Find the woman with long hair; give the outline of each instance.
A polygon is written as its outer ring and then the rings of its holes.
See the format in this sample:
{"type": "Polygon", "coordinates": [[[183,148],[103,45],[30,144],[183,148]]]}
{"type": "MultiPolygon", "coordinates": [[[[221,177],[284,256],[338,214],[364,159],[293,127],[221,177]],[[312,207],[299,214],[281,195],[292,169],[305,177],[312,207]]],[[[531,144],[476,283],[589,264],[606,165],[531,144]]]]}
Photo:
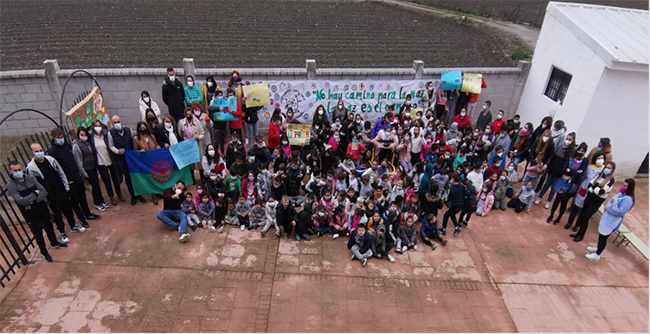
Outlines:
{"type": "Polygon", "coordinates": [[[142,120],[147,122],[147,112],[150,108],[153,112],[158,121],[160,121],[160,117],[161,113],[159,107],[155,101],[151,99],[150,95],[148,91],[145,90],[141,92],[141,96],[139,100],[139,109],[142,115],[142,120]]]}
{"type": "MultiPolygon", "coordinates": [[[[585,171],[572,204],[568,221],[564,228],[569,229],[578,215],[583,206],[588,193],[588,189],[590,182],[600,175],[605,166],[605,156],[603,152],[600,152],[593,155],[589,162],[589,164],[585,171]]],[[[577,232],[578,228],[577,224],[573,231],[577,232]]]]}
{"type": "MultiPolygon", "coordinates": [[[[141,121],[137,123],[136,130],[137,128],[137,134],[133,138],[134,150],[144,152],[146,151],[160,148],[157,143],[156,139],[154,135],[150,129],[147,123],[141,121]]],[[[154,205],[158,205],[156,194],[152,194],[152,201],[154,205]]]]}
{"type": "Polygon", "coordinates": [[[589,220],[598,210],[607,197],[613,186],[615,181],[614,176],[616,165],[614,162],[608,162],[600,175],[591,181],[588,187],[588,192],[583,209],[577,221],[579,228],[578,232],[569,236],[574,238],[575,243],[582,241],[588,227],[589,220]]]}
{"type": "Polygon", "coordinates": [[[630,178],[625,180],[624,184],[620,187],[620,193],[611,198],[607,203],[600,221],[598,230],[599,236],[597,246],[593,246],[587,247],[588,254],[586,256],[587,259],[594,261],[600,260],[600,257],[607,244],[607,240],[611,233],[619,229],[626,214],[631,210],[635,203],[635,180],[630,178]]]}

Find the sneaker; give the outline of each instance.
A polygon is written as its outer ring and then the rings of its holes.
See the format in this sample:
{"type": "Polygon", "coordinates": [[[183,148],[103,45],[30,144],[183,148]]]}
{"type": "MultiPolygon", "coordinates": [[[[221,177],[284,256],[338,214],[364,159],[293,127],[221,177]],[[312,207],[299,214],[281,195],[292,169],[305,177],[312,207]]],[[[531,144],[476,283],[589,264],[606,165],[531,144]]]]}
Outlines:
{"type": "Polygon", "coordinates": [[[105,202],[103,202],[102,205],[104,209],[105,210],[111,207],[110,206],[110,205],[105,202]]]}
{"type": "Polygon", "coordinates": [[[317,237],[322,237],[323,233],[319,232],[317,232],[317,237]]]}
{"type": "Polygon", "coordinates": [[[214,226],[210,226],[209,228],[210,232],[217,232],[217,228],[214,226]]]}
{"type": "Polygon", "coordinates": [[[106,209],[107,208],[103,205],[95,205],[94,207],[98,210],[102,212],[104,212],[106,209]]]}
{"type": "Polygon", "coordinates": [[[265,236],[267,232],[263,230],[260,232],[262,237],[266,237],[265,236]]]}
{"type": "Polygon", "coordinates": [[[296,234],[295,237],[296,240],[298,241],[302,240],[301,239],[300,235],[296,234]]]}
{"type": "Polygon", "coordinates": [[[306,241],[310,241],[312,240],[310,236],[306,234],[303,234],[302,236],[306,241]]]}
{"type": "Polygon", "coordinates": [[[544,206],[545,209],[549,209],[551,205],[551,203],[547,201],[544,206]]]}
{"type": "Polygon", "coordinates": [[[87,230],[83,227],[77,226],[73,227],[70,230],[71,233],[83,233],[87,230]]]}
{"type": "Polygon", "coordinates": [[[435,250],[437,247],[437,245],[433,243],[432,244],[432,250],[435,250]]]}
{"type": "Polygon", "coordinates": [[[536,205],[540,204],[542,199],[540,198],[542,197],[539,197],[535,199],[534,204],[536,204],[536,205]]]}
{"type": "Polygon", "coordinates": [[[589,246],[588,248],[587,246],[587,251],[590,253],[595,253],[597,251],[597,247],[593,246],[589,246]]]}
{"type": "Polygon", "coordinates": [[[444,228],[440,230],[440,231],[442,235],[446,235],[446,229],[444,228]]]}
{"type": "Polygon", "coordinates": [[[277,231],[276,231],[275,235],[279,238],[281,238],[281,232],[277,231]]]}
{"type": "Polygon", "coordinates": [[[70,241],[70,239],[68,237],[65,233],[61,233],[61,242],[65,244],[69,243],[70,241]]]}
{"type": "Polygon", "coordinates": [[[403,246],[402,248],[402,252],[404,252],[408,250],[408,247],[407,246],[403,246]]]}
{"type": "Polygon", "coordinates": [[[63,243],[59,243],[57,244],[52,246],[52,248],[57,249],[61,249],[69,247],[66,245],[68,244],[63,243]]]}
{"type": "Polygon", "coordinates": [[[351,256],[351,260],[354,260],[355,259],[355,255],[353,253],[351,256]]]}
{"type": "Polygon", "coordinates": [[[461,229],[460,228],[456,228],[453,235],[455,236],[459,234],[461,231],[461,229]]]}
{"type": "Polygon", "coordinates": [[[417,250],[417,245],[414,245],[413,248],[413,250],[417,250]]]}
{"type": "Polygon", "coordinates": [[[192,231],[196,231],[197,227],[195,224],[190,224],[190,229],[191,227],[192,231]]]}
{"type": "Polygon", "coordinates": [[[181,235],[179,239],[179,242],[183,243],[187,242],[190,237],[190,234],[186,233],[185,233],[181,235]]]}
{"type": "Polygon", "coordinates": [[[86,216],[86,219],[90,220],[94,220],[99,219],[102,217],[98,215],[96,215],[91,213],[90,215],[86,216]]]}
{"type": "Polygon", "coordinates": [[[367,258],[363,258],[361,262],[362,263],[362,267],[366,267],[365,266],[367,262],[367,258]]]}
{"type": "Polygon", "coordinates": [[[254,229],[255,227],[252,225],[250,225],[250,227],[249,225],[247,229],[250,230],[254,229]]]}
{"type": "Polygon", "coordinates": [[[349,237],[350,235],[350,233],[348,232],[346,232],[346,237],[349,237]]]}
{"type": "Polygon", "coordinates": [[[461,224],[465,226],[466,227],[468,227],[468,221],[461,221],[461,224]]]}
{"type": "Polygon", "coordinates": [[[222,233],[224,229],[224,225],[220,225],[217,229],[217,233],[222,233]]]}
{"type": "Polygon", "coordinates": [[[387,258],[391,263],[394,263],[395,262],[395,258],[391,255],[389,254],[388,253],[387,258]]]}
{"type": "Polygon", "coordinates": [[[338,234],[334,234],[332,237],[333,240],[335,240],[339,238],[341,236],[338,234]]]}
{"type": "Polygon", "coordinates": [[[240,225],[240,230],[243,231],[245,230],[245,225],[240,225]]]}
{"type": "Polygon", "coordinates": [[[44,261],[49,263],[53,262],[53,260],[51,256],[49,255],[42,255],[42,256],[44,260],[44,261]]]}
{"type": "Polygon", "coordinates": [[[591,253],[584,256],[591,261],[596,261],[600,260],[600,255],[599,255],[595,253],[591,253]]]}

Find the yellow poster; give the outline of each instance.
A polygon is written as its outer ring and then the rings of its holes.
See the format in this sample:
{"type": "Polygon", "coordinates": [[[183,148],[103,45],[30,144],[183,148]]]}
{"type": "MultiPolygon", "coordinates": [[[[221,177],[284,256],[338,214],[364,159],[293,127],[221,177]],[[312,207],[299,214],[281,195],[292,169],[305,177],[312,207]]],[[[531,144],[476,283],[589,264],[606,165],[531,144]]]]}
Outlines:
{"type": "Polygon", "coordinates": [[[287,134],[289,141],[291,145],[305,145],[309,144],[310,139],[311,135],[311,125],[305,124],[287,124],[287,134]]]}
{"type": "Polygon", "coordinates": [[[464,73],[462,85],[461,90],[463,92],[467,92],[475,94],[480,94],[481,92],[482,74],[464,73]]]}
{"type": "Polygon", "coordinates": [[[244,94],[246,98],[246,107],[256,107],[261,106],[270,105],[269,88],[267,82],[243,86],[244,94]]]}

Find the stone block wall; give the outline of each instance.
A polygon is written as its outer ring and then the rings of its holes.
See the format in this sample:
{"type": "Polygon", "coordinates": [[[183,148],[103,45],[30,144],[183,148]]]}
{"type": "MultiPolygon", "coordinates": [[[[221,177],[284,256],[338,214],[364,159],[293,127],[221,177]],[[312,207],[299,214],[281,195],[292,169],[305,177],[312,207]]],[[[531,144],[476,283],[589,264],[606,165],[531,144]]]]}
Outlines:
{"type": "MultiPolygon", "coordinates": [[[[239,70],[245,80],[285,80],[289,79],[304,80],[309,76],[321,80],[371,79],[384,80],[438,79],[443,71],[456,70],[473,73],[483,73],[489,87],[482,91],[480,101],[492,100],[493,110],[504,109],[509,117],[515,114],[527,74],[528,64],[522,63],[519,67],[509,68],[460,68],[456,69],[422,68],[414,63],[414,68],[328,68],[316,69],[312,67],[302,68],[249,68],[239,70]]],[[[94,69],[86,70],[94,76],[101,88],[110,115],[120,115],[126,125],[133,127],[141,118],[138,106],[138,99],[142,90],[147,90],[160,107],[163,114],[168,111],[162,100],[161,89],[166,72],[163,68],[127,68],[125,69],[94,69]]],[[[0,119],[4,119],[9,113],[22,108],[38,109],[59,122],[59,100],[60,92],[55,92],[64,86],[66,80],[73,70],[60,70],[56,67],[54,81],[48,82],[45,70],[10,71],[0,72],[0,119]],[[55,80],[61,84],[57,87],[55,80]]],[[[30,134],[51,128],[53,124],[42,116],[32,112],[13,115],[0,127],[0,136],[10,136],[30,134]]],[[[64,97],[63,110],[68,111],[81,93],[92,89],[92,81],[89,77],[74,75],[67,84],[64,97]]],[[[227,80],[232,69],[195,69],[191,66],[197,82],[201,82],[209,75],[213,75],[216,80],[227,80]]],[[[186,71],[182,68],[177,68],[177,75],[183,78],[186,71]]]]}

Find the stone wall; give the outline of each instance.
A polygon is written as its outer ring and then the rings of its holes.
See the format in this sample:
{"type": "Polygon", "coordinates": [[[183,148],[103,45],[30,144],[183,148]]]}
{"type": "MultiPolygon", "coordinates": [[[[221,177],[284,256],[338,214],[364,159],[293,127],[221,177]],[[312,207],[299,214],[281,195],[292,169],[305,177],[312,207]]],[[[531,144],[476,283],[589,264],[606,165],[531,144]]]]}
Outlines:
{"type": "MultiPolygon", "coordinates": [[[[509,68],[425,68],[422,62],[414,61],[413,68],[329,68],[317,69],[314,62],[308,60],[305,68],[249,68],[240,70],[241,75],[247,80],[323,79],[327,80],[358,79],[401,80],[439,78],[442,71],[461,70],[465,72],[483,73],[489,86],[481,94],[481,101],[492,100],[493,110],[504,109],[509,116],[515,115],[530,63],[520,63],[519,67],[509,68]]],[[[66,80],[74,70],[60,70],[56,61],[45,61],[43,70],[11,71],[0,72],[0,119],[4,119],[9,113],[19,109],[28,108],[40,110],[59,122],[59,100],[60,92],[66,80]]],[[[86,70],[95,77],[101,88],[109,114],[119,114],[127,126],[134,126],[140,119],[138,101],[141,90],[147,90],[159,105],[162,113],[166,113],[167,109],[162,100],[161,87],[167,72],[162,68],[139,68],[137,69],[92,69],[86,70]]],[[[52,122],[35,113],[22,113],[11,116],[0,128],[0,135],[7,136],[30,134],[52,128],[52,122]]],[[[67,111],[82,92],[92,89],[92,80],[86,76],[76,75],[68,81],[65,91],[63,110],[67,111]]],[[[218,80],[228,79],[232,69],[194,69],[192,59],[184,59],[184,68],[177,69],[177,75],[181,77],[186,73],[193,73],[199,82],[204,80],[207,75],[212,75],[218,80]]]]}

